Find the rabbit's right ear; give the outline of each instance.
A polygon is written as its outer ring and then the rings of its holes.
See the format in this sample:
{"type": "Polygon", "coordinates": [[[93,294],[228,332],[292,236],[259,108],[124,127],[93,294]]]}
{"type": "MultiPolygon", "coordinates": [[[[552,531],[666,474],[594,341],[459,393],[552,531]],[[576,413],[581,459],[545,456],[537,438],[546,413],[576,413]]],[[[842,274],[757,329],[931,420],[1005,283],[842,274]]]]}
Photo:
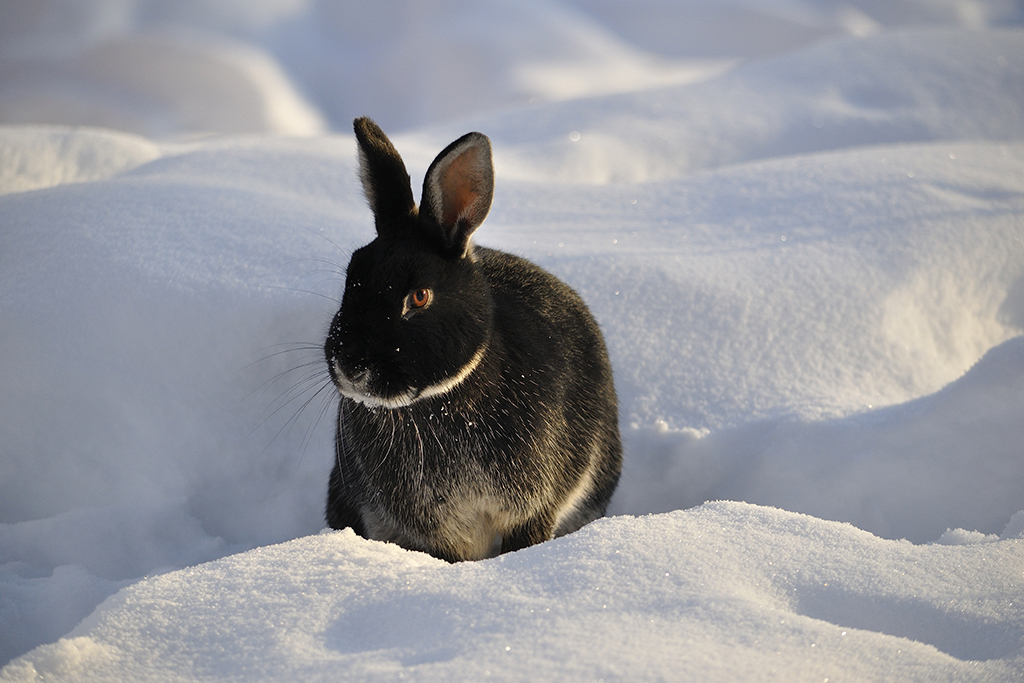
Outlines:
{"type": "Polygon", "coordinates": [[[494,187],[492,153],[489,139],[481,133],[474,132],[465,135],[452,143],[435,158],[425,175],[420,212],[421,218],[426,218],[431,229],[437,231],[437,235],[446,252],[461,257],[469,254],[469,238],[489,213],[494,187]]]}
{"type": "Polygon", "coordinates": [[[359,150],[360,176],[368,203],[374,214],[377,235],[390,231],[416,210],[411,188],[410,178],[399,154],[380,127],[369,118],[363,117],[354,119],[353,124],[359,150]]]}

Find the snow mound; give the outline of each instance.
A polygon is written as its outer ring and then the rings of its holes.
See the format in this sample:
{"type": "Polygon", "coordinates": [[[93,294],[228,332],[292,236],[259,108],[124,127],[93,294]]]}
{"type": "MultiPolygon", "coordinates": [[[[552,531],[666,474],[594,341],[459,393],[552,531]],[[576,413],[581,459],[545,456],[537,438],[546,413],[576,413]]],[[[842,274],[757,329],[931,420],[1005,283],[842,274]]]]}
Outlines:
{"type": "Polygon", "coordinates": [[[568,0],[571,4],[592,14],[621,36],[656,53],[680,57],[727,57],[760,58],[796,50],[814,43],[849,35],[868,36],[896,28],[944,26],[976,30],[1018,23],[1024,16],[1020,5],[1009,0],[891,0],[885,3],[874,0],[805,0],[798,2],[770,0],[568,0]]]}
{"type": "Polygon", "coordinates": [[[326,129],[322,115],[302,97],[274,59],[259,48],[220,36],[170,29],[112,37],[64,58],[36,57],[7,60],[0,83],[0,121],[9,124],[83,125],[113,128],[159,138],[215,132],[314,135],[326,129]]]}
{"type": "Polygon", "coordinates": [[[753,680],[770,671],[777,680],[917,680],[921,671],[949,680],[1010,680],[1024,664],[1024,616],[1012,601],[990,598],[1018,593],[1024,546],[1018,538],[979,545],[915,545],[882,540],[850,526],[742,503],[713,503],[690,510],[646,517],[602,519],[573,535],[494,560],[449,565],[425,555],[358,538],[349,530],[302,538],[141,581],[109,599],[67,637],[11,662],[2,672],[3,681],[70,680],[337,680],[394,680],[405,676],[424,681],[654,679],[717,681],[753,680]]]}
{"type": "MultiPolygon", "coordinates": [[[[949,28],[979,30],[1021,24],[1024,14],[1012,0],[820,0],[797,2],[770,0],[708,0],[620,2],[616,0],[530,0],[526,2],[467,0],[439,3],[393,0],[352,8],[327,0],[215,0],[168,3],[157,0],[49,0],[33,3],[6,2],[0,33],[0,122],[103,126],[164,138],[207,132],[259,131],[304,134],[321,130],[327,120],[334,130],[347,131],[352,117],[371,114],[390,131],[488,114],[511,107],[706,80],[744,59],[778,56],[844,36],[874,36],[898,28],[949,28]]],[[[757,99],[726,93],[722,104],[761,106],[757,99]]],[[[818,120],[831,125],[834,112],[823,106],[818,120]]],[[[696,114],[728,113],[694,106],[696,114]]],[[[896,95],[918,91],[912,82],[896,95]]],[[[696,157],[715,156],[693,148],[696,157]]],[[[786,107],[769,103],[767,111],[786,107]]]]}
{"type": "Polygon", "coordinates": [[[1019,104],[1024,98],[1024,32],[1014,30],[971,33],[940,30],[917,30],[830,42],[790,54],[747,64],[708,82],[503,112],[441,127],[420,144],[432,149],[460,129],[486,130],[501,149],[497,158],[499,177],[578,183],[632,183],[671,178],[732,163],[862,146],[934,141],[1015,140],[1024,136],[1019,104]]]}
{"type": "Polygon", "coordinates": [[[912,399],[935,391],[965,372],[986,350],[1020,333],[1019,292],[1024,263],[1017,230],[1024,208],[1019,191],[1024,148],[1018,143],[908,145],[862,149],[741,165],[676,180],[632,186],[594,187],[499,183],[494,213],[478,238],[537,260],[577,286],[602,324],[611,350],[622,415],[627,422],[650,425],[661,418],[675,428],[718,428],[752,420],[794,416],[809,419],[836,417],[912,399]],[[544,196],[545,211],[536,211],[528,198],[544,196]],[[982,217],[974,212],[983,205],[992,209],[982,217]]]}
{"type": "Polygon", "coordinates": [[[627,432],[627,450],[644,456],[626,460],[622,484],[613,507],[615,512],[640,513],[685,508],[709,499],[739,499],[852,523],[879,536],[949,544],[977,543],[991,540],[999,530],[1011,535],[1015,527],[1005,526],[1012,510],[1021,504],[1024,474],[1016,465],[1024,433],[1024,337],[1016,337],[993,349],[963,376],[935,394],[887,409],[870,411],[841,420],[814,421],[776,420],[713,432],[669,428],[663,424],[627,432]],[[956,523],[967,527],[950,529],[956,523]]]}
{"type": "Polygon", "coordinates": [[[91,181],[108,178],[143,164],[160,156],[159,147],[147,139],[127,134],[100,130],[74,130],[63,128],[34,127],[0,127],[0,195],[55,186],[63,183],[91,181]]]}
{"type": "Polygon", "coordinates": [[[675,60],[643,52],[569,5],[545,0],[464,1],[429,5],[412,0],[391,0],[376,4],[374,10],[327,1],[313,2],[308,12],[280,30],[273,47],[286,67],[296,75],[328,115],[335,129],[347,131],[353,117],[371,112],[384,129],[394,131],[416,125],[460,118],[470,112],[491,111],[512,105],[560,100],[705,80],[730,66],[730,60],[675,60]]]}

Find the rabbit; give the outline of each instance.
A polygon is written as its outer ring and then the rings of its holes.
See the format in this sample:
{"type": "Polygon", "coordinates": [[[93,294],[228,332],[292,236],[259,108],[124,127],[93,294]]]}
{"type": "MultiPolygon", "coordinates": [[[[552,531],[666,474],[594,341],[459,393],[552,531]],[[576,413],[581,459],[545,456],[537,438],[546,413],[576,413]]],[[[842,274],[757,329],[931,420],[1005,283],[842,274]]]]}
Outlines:
{"type": "Polygon", "coordinates": [[[470,239],[488,214],[493,195],[493,168],[489,138],[474,131],[453,142],[434,159],[425,176],[420,208],[415,204],[405,164],[384,132],[368,117],[354,120],[362,185],[375,219],[376,239],[351,254],[341,306],[331,322],[324,348],[330,376],[341,397],[337,420],[336,459],[329,481],[325,519],[334,530],[350,527],[362,537],[392,542],[451,562],[489,558],[567,534],[603,515],[620,476],[622,456],[612,372],[601,331],[579,295],[556,277],[520,257],[475,245],[470,239]]]}

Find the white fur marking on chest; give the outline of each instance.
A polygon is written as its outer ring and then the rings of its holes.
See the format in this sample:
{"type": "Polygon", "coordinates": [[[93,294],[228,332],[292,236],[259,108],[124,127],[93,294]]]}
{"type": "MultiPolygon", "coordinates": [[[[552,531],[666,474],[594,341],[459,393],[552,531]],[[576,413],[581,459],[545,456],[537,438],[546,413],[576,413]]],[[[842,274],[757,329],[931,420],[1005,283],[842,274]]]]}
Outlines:
{"type": "Polygon", "coordinates": [[[480,347],[469,361],[453,376],[435,384],[430,385],[419,391],[416,400],[444,394],[452,390],[460,384],[478,367],[488,349],[486,343],[480,347]]]}
{"type": "Polygon", "coordinates": [[[472,357],[456,374],[437,383],[429,385],[420,390],[410,389],[396,396],[388,397],[380,397],[369,394],[367,388],[369,376],[365,377],[358,382],[351,381],[344,374],[337,360],[333,361],[338,381],[339,393],[370,408],[381,407],[391,409],[407,407],[419,400],[447,393],[465,381],[480,364],[487,350],[486,342],[475,353],[472,357]]]}

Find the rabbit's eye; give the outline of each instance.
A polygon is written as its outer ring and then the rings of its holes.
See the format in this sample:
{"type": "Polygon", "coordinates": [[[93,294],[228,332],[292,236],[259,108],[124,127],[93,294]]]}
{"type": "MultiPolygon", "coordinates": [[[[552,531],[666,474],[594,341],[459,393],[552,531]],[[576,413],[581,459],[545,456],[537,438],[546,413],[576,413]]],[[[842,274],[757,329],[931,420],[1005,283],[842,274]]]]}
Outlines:
{"type": "Polygon", "coordinates": [[[431,291],[428,289],[417,289],[409,293],[406,298],[405,306],[408,311],[425,308],[430,303],[431,297],[431,291]]]}
{"type": "Polygon", "coordinates": [[[423,288],[410,291],[403,300],[403,305],[402,318],[407,319],[427,307],[432,301],[433,295],[431,289],[423,288]]]}

